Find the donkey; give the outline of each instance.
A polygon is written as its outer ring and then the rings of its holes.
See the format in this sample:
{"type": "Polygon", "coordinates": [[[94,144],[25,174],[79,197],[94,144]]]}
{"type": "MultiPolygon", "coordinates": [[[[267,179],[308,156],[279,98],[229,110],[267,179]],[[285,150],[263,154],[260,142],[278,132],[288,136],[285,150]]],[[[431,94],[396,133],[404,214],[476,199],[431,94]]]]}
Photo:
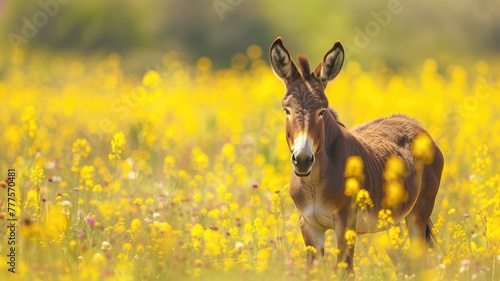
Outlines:
{"type": "Polygon", "coordinates": [[[298,69],[279,36],[272,44],[269,52],[271,65],[274,72],[285,83],[286,93],[282,100],[283,109],[286,114],[286,139],[290,150],[293,169],[290,181],[289,192],[300,214],[300,228],[306,246],[312,246],[317,251],[307,251],[307,264],[310,269],[318,253],[324,256],[325,230],[334,229],[339,251],[337,262],[347,262],[346,274],[354,276],[353,265],[354,247],[347,245],[346,230],[352,230],[358,233],[371,233],[385,230],[377,226],[379,210],[383,209],[384,189],[383,173],[387,160],[392,156],[397,156],[406,166],[407,172],[402,179],[407,196],[407,200],[392,209],[392,217],[396,226],[405,218],[410,238],[411,251],[415,250],[423,254],[422,250],[432,246],[433,233],[430,218],[439,186],[444,162],[443,155],[426,130],[415,120],[401,114],[374,120],[349,130],[339,119],[337,113],[331,108],[324,92],[328,82],[335,78],[341,70],[344,58],[344,49],[340,42],[336,41],[312,73],[306,56],[298,56],[298,69]],[[352,204],[353,199],[345,194],[345,183],[344,172],[347,159],[352,156],[359,156],[364,164],[362,188],[367,190],[373,202],[373,206],[364,212],[359,212],[352,204]],[[420,135],[427,136],[434,153],[433,159],[421,165],[412,153],[412,142],[420,135]]]}

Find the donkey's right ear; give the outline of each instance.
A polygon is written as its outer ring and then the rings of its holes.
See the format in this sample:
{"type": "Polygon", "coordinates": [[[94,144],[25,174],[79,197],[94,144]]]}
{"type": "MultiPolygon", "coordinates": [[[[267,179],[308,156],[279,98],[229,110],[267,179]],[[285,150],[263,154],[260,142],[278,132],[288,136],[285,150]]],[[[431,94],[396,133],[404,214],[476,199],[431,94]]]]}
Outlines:
{"type": "Polygon", "coordinates": [[[342,45],[340,41],[336,41],[331,49],[327,52],[322,61],[315,69],[314,74],[323,85],[325,88],[329,81],[333,80],[339,73],[342,67],[344,59],[344,50],[342,45]]]}
{"type": "Polygon", "coordinates": [[[284,46],[281,37],[277,37],[271,45],[269,54],[270,56],[270,63],[275,74],[285,82],[287,85],[300,76],[300,75],[286,48],[284,46]]]}

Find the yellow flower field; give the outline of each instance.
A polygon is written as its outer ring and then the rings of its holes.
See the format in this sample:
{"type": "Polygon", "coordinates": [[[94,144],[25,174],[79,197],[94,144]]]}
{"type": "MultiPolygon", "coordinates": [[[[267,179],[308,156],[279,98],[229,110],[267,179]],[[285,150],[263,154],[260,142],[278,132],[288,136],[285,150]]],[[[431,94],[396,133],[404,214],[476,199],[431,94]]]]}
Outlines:
{"type": "MultiPolygon", "coordinates": [[[[167,53],[158,66],[138,78],[122,72],[119,57],[112,54],[98,65],[89,67],[77,60],[56,58],[46,63],[25,60],[22,51],[13,56],[4,79],[0,81],[0,97],[4,101],[0,116],[0,175],[1,179],[0,210],[0,280],[330,280],[345,263],[336,264],[336,244],[332,230],[328,232],[325,256],[312,271],[306,273],[305,264],[306,249],[298,226],[299,215],[288,194],[288,182],[291,171],[290,155],[285,139],[285,115],[280,107],[285,85],[270,71],[265,50],[253,44],[244,54],[234,54],[231,69],[213,71],[210,58],[200,58],[193,67],[178,59],[176,53],[167,53]],[[15,273],[10,272],[9,255],[15,245],[15,273]],[[13,222],[7,219],[16,219],[14,237],[8,226],[13,222]],[[10,170],[15,170],[15,178],[7,180],[10,170]],[[12,235],[16,245],[7,244],[12,235]],[[14,196],[7,190],[13,185],[14,196]],[[16,206],[11,213],[9,202],[16,206]]],[[[349,127],[380,117],[400,112],[416,118],[428,129],[445,155],[445,169],[432,217],[438,242],[438,249],[427,253],[430,268],[420,273],[427,280],[500,280],[500,164],[500,83],[486,62],[480,61],[467,67],[455,65],[443,66],[429,58],[419,69],[393,70],[377,60],[368,71],[349,59],[340,74],[326,90],[331,106],[337,110],[342,121],[349,127]]],[[[355,247],[356,280],[391,280],[397,277],[412,278],[393,266],[385,251],[391,248],[407,250],[406,228],[392,228],[382,233],[361,235],[351,231],[345,234],[349,244],[355,247]]],[[[351,191],[360,207],[370,208],[370,197],[353,184],[351,191]]],[[[381,223],[390,223],[390,214],[382,214],[381,223]]]]}

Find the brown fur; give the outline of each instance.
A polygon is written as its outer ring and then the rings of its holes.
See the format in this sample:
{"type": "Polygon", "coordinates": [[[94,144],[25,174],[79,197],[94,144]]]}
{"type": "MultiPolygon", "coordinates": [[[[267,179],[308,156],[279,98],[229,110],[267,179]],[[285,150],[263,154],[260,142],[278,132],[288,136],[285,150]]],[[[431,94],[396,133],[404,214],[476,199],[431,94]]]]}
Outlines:
{"type": "MultiPolygon", "coordinates": [[[[414,119],[400,114],[374,120],[361,125],[350,130],[340,122],[334,110],[329,107],[324,91],[326,84],[320,76],[323,62],[310,74],[306,74],[310,71],[307,58],[299,57],[299,70],[293,66],[294,71],[300,71],[301,75],[292,74],[293,79],[285,80],[287,91],[282,102],[283,107],[290,113],[286,123],[286,134],[289,147],[293,151],[294,141],[299,132],[306,131],[316,146],[314,153],[315,161],[308,176],[299,176],[293,172],[290,182],[290,194],[301,214],[301,229],[306,245],[314,246],[320,253],[324,253],[324,232],[330,228],[335,230],[340,251],[338,262],[345,260],[348,264],[348,271],[353,273],[353,250],[347,247],[344,235],[346,230],[353,229],[360,233],[381,231],[371,224],[359,220],[357,211],[351,208],[351,197],[344,195],[345,185],[344,172],[347,158],[356,155],[361,157],[364,163],[364,180],[361,187],[368,191],[375,206],[367,210],[369,215],[376,218],[379,210],[383,208],[382,203],[384,196],[384,184],[383,173],[387,159],[393,155],[399,157],[406,165],[408,172],[404,178],[404,187],[408,194],[408,200],[392,210],[396,222],[406,218],[412,245],[419,247],[419,240],[427,241],[427,245],[431,247],[431,228],[430,217],[438,190],[444,161],[443,156],[437,145],[433,141],[434,157],[431,164],[423,166],[413,156],[411,148],[412,141],[421,133],[431,138],[427,131],[414,119]],[[315,115],[324,108],[328,109],[321,118],[315,115]]],[[[314,254],[308,253],[309,266],[315,258],[314,254]]],[[[279,37],[279,46],[286,50],[279,37]]],[[[330,61],[329,68],[333,67],[330,61]]],[[[271,48],[275,46],[277,39],[271,48]]]]}

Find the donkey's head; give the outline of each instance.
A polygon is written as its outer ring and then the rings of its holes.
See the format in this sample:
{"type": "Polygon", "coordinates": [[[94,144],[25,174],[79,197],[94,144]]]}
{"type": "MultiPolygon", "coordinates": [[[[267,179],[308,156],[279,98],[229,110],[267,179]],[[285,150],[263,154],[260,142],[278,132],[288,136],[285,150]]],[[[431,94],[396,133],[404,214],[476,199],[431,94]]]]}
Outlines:
{"type": "Polygon", "coordinates": [[[342,66],[344,58],[344,51],[341,43],[337,40],[313,72],[310,71],[308,59],[302,56],[298,58],[300,72],[292,59],[279,36],[272,44],[270,50],[270,62],[273,70],[285,83],[287,91],[282,101],[282,105],[286,115],[286,136],[289,147],[292,153],[291,160],[296,176],[308,176],[315,161],[315,154],[323,148],[325,136],[324,115],[328,113],[328,101],[324,91],[328,82],[337,76],[342,66]]]}

